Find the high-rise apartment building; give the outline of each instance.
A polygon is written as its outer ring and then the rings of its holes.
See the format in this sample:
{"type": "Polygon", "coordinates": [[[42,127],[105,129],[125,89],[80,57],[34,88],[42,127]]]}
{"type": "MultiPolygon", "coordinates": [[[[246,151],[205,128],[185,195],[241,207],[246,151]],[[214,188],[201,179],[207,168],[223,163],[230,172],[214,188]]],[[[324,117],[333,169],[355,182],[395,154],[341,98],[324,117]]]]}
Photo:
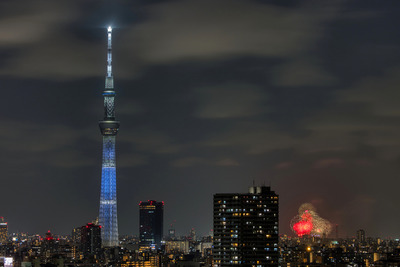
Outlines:
{"type": "Polygon", "coordinates": [[[73,244],[72,248],[73,256],[74,259],[81,259],[81,231],[82,227],[77,227],[72,230],[72,236],[71,234],[72,240],[72,244],[73,244]]]}
{"type": "Polygon", "coordinates": [[[279,251],[278,247],[279,219],[279,199],[277,194],[268,187],[263,186],[261,187],[250,187],[248,194],[232,193],[214,194],[214,247],[213,252],[214,262],[214,266],[254,266],[258,267],[265,266],[278,266],[279,251]]]}
{"type": "Polygon", "coordinates": [[[140,247],[147,247],[155,249],[160,249],[163,235],[163,218],[164,202],[158,202],[154,200],[150,200],[146,202],[141,201],[139,205],[140,213],[139,231],[140,235],[140,247]]]}
{"type": "Polygon", "coordinates": [[[83,254],[84,258],[92,258],[99,259],[101,255],[101,248],[102,244],[101,239],[101,227],[100,225],[96,225],[92,223],[88,223],[87,225],[81,227],[81,250],[83,254]]]}
{"type": "Polygon", "coordinates": [[[49,229],[45,234],[45,235],[41,243],[40,253],[41,261],[46,263],[50,261],[53,256],[58,253],[59,244],[58,240],[54,238],[53,234],[52,234],[49,229]]]}
{"type": "Polygon", "coordinates": [[[4,221],[4,217],[0,217],[0,244],[5,244],[7,242],[8,236],[8,226],[7,222],[4,221]]]}

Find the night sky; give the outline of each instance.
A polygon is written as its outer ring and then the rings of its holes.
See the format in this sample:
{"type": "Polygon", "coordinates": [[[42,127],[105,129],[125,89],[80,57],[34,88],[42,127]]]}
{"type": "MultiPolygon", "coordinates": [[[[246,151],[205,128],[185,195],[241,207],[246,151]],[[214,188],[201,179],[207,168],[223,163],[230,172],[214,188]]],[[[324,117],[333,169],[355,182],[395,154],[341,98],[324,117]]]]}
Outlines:
{"type": "Polygon", "coordinates": [[[101,174],[102,137],[97,124],[103,115],[102,92],[106,70],[106,26],[113,25],[113,65],[116,93],[116,115],[121,124],[117,140],[117,177],[119,234],[138,234],[138,202],[150,199],[165,201],[164,229],[174,222],[178,234],[187,234],[193,226],[201,236],[208,234],[212,228],[212,198],[215,193],[247,192],[252,183],[270,185],[280,196],[280,234],[291,234],[289,224],[301,203],[313,203],[320,216],[339,226],[339,236],[354,236],[357,229],[364,228],[368,236],[399,237],[400,204],[400,89],[400,1],[299,1],[223,0],[63,1],[0,0],[0,77],[1,103],[0,157],[1,175],[0,216],[6,217],[11,232],[43,233],[49,229],[56,234],[70,234],[73,228],[83,225],[98,216],[101,174]]]}

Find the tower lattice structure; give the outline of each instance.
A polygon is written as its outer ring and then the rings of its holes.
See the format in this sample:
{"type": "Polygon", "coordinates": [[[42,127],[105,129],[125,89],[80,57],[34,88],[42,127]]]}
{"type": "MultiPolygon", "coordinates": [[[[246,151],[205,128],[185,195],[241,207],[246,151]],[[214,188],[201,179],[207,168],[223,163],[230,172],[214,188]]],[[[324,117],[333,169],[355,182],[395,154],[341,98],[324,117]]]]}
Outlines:
{"type": "Polygon", "coordinates": [[[108,26],[107,33],[108,42],[107,59],[107,74],[105,80],[105,89],[103,90],[104,104],[104,119],[99,122],[100,130],[103,136],[103,146],[102,169],[100,204],[99,217],[99,223],[102,227],[101,234],[103,247],[114,247],[119,245],[118,236],[117,203],[116,182],[116,162],[115,145],[116,137],[119,127],[119,121],[115,120],[115,107],[114,102],[115,94],[112,70],[112,28],[108,26]]]}

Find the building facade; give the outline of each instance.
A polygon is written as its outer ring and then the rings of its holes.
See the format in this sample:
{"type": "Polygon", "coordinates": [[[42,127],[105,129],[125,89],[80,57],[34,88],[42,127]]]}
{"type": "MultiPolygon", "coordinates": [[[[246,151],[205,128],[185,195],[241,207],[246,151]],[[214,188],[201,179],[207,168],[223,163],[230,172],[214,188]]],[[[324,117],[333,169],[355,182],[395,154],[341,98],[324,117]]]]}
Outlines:
{"type": "Polygon", "coordinates": [[[165,252],[168,253],[178,253],[189,254],[190,250],[190,247],[189,240],[169,240],[165,242],[165,252]]]}
{"type": "Polygon", "coordinates": [[[150,200],[146,202],[140,202],[139,206],[140,212],[139,232],[140,236],[140,247],[147,247],[155,249],[160,249],[163,235],[163,220],[164,202],[158,202],[154,200],[150,200]]]}
{"type": "Polygon", "coordinates": [[[81,227],[81,250],[84,257],[84,258],[89,259],[99,259],[101,256],[102,251],[101,249],[102,245],[101,238],[101,226],[93,224],[94,223],[89,223],[86,225],[81,227]]]}
{"type": "Polygon", "coordinates": [[[73,248],[72,246],[73,252],[73,258],[77,260],[81,259],[83,257],[81,253],[81,231],[82,227],[77,227],[72,230],[72,234],[71,236],[72,242],[73,248]]]}
{"type": "Polygon", "coordinates": [[[356,234],[358,242],[361,243],[365,243],[366,241],[366,239],[365,230],[361,229],[359,229],[356,234]]]}
{"type": "Polygon", "coordinates": [[[233,193],[217,194],[214,195],[214,238],[213,247],[214,266],[278,266],[279,252],[278,246],[279,236],[279,198],[277,194],[268,187],[251,187],[248,194],[233,193]]]}
{"type": "Polygon", "coordinates": [[[0,244],[5,244],[7,243],[8,235],[8,223],[4,221],[4,218],[2,217],[0,217],[0,244]]]}
{"type": "Polygon", "coordinates": [[[40,252],[41,260],[42,262],[47,263],[51,261],[53,256],[54,255],[58,252],[59,244],[58,240],[55,239],[53,235],[49,229],[49,231],[45,233],[45,235],[41,244],[40,252]]]}

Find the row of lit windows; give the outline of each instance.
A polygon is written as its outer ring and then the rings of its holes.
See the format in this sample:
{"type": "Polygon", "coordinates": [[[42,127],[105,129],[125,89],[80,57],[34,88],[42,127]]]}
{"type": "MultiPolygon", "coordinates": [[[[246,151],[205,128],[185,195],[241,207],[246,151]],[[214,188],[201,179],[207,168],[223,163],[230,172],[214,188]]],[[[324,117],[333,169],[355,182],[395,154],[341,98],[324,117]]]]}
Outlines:
{"type": "MultiPolygon", "coordinates": [[[[231,209],[220,209],[217,211],[226,213],[233,212],[239,212],[237,211],[241,212],[242,210],[238,209],[235,210],[231,209]]],[[[271,210],[269,209],[265,209],[262,211],[267,212],[271,212],[271,210]]],[[[255,210],[253,209],[249,209],[248,211],[252,212],[255,210]]],[[[243,209],[243,213],[244,212],[247,210],[245,209],[243,209]]],[[[221,215],[221,213],[220,213],[217,215],[221,215]]]]}
{"type": "MultiPolygon", "coordinates": [[[[267,246],[267,247],[263,249],[265,250],[269,250],[268,246],[269,247],[271,247],[271,246],[275,247],[274,251],[277,251],[278,244],[276,243],[266,243],[265,246],[267,246]]],[[[231,243],[232,248],[233,247],[237,247],[239,246],[243,247],[246,247],[246,244],[244,243],[240,244],[236,242],[235,242],[231,243]]],[[[215,243],[216,246],[221,246],[221,243],[215,243]]],[[[258,249],[255,247],[253,247],[253,251],[255,251],[258,249]]],[[[227,250],[227,249],[228,248],[224,247],[220,249],[227,250]]],[[[225,251],[224,254],[226,254],[225,251]]]]}
{"type": "Polygon", "coordinates": [[[250,216],[250,213],[235,213],[231,214],[234,216],[250,216]]]}
{"type": "MultiPolygon", "coordinates": [[[[245,213],[246,209],[227,209],[225,210],[224,208],[220,208],[222,209],[219,209],[219,211],[228,212],[239,212],[244,211],[245,213]]],[[[263,205],[264,207],[264,212],[270,212],[271,210],[266,208],[267,206],[268,205],[263,205]]],[[[262,205],[257,205],[258,208],[262,208],[262,205]]],[[[248,211],[252,211],[255,209],[248,209],[248,211]]],[[[224,204],[223,206],[225,206],[224,204]]]]}
{"type": "Polygon", "coordinates": [[[140,206],[140,209],[155,209],[155,206],[153,205],[148,205],[144,206],[140,206]]]}

